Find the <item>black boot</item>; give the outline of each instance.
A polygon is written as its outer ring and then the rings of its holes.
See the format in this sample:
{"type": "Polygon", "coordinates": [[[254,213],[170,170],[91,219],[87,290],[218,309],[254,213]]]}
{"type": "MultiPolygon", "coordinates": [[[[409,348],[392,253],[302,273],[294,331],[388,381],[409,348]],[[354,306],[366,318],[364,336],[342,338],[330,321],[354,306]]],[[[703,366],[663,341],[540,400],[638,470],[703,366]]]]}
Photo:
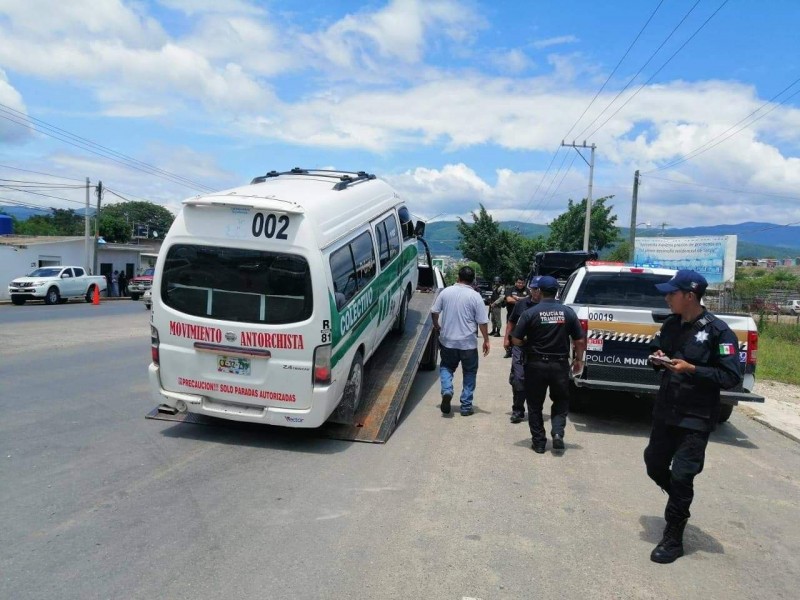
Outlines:
{"type": "Polygon", "coordinates": [[[667,521],[662,539],[650,554],[651,561],[663,564],[672,563],[684,554],[683,543],[683,535],[688,519],[684,519],[679,521],[667,521]]]}

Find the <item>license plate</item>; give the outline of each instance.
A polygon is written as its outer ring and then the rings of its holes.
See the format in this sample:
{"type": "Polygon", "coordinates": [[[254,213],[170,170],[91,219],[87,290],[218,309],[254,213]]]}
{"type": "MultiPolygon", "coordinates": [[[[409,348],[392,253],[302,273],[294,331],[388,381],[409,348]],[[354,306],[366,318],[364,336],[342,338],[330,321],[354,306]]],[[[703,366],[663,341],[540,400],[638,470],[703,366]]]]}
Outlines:
{"type": "Polygon", "coordinates": [[[240,375],[251,375],[251,360],[246,358],[217,355],[218,367],[218,372],[240,375]]]}
{"type": "Polygon", "coordinates": [[[603,351],[603,338],[591,338],[587,340],[587,351],[603,351]]]}

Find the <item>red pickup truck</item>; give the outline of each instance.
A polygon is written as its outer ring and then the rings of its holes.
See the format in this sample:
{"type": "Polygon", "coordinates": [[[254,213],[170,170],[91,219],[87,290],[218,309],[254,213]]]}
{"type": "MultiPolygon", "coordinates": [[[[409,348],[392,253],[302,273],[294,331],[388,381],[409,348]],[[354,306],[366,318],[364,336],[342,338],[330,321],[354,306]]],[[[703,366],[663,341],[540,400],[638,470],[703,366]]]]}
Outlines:
{"type": "Polygon", "coordinates": [[[154,272],[155,268],[148,268],[141,274],[134,277],[129,281],[127,289],[132,300],[138,300],[144,293],[146,291],[152,288],[154,272]]]}

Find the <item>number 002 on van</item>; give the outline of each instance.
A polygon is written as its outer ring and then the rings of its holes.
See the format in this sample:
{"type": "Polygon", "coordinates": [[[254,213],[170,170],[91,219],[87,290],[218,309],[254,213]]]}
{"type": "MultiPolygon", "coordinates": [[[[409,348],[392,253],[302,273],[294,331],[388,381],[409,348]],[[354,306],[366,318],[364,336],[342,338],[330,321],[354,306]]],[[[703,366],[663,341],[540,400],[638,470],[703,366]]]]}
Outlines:
{"type": "Polygon", "coordinates": [[[396,192],[386,183],[366,173],[295,170],[285,173],[273,172],[237,189],[187,199],[168,233],[159,254],[152,292],[152,362],[148,372],[155,400],[174,409],[235,420],[295,427],[319,427],[343,401],[357,407],[362,394],[364,365],[389,331],[404,329],[409,301],[417,286],[417,245],[410,213],[396,192]]]}

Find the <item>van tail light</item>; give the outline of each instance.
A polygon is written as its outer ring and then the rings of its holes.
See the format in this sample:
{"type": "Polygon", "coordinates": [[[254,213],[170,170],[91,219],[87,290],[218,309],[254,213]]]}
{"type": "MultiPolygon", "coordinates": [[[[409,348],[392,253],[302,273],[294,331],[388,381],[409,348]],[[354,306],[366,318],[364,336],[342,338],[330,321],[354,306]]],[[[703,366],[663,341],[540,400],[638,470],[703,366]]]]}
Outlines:
{"type": "Polygon", "coordinates": [[[579,319],[580,326],[584,333],[584,334],[588,334],[589,328],[589,323],[588,319],[579,319]]]}
{"type": "Polygon", "coordinates": [[[757,360],[758,340],[759,336],[757,331],[748,331],[747,342],[747,351],[746,364],[751,365],[756,365],[757,360]]]}
{"type": "Polygon", "coordinates": [[[313,382],[315,386],[325,386],[331,383],[331,345],[320,345],[315,348],[314,352],[313,375],[313,382]]]}
{"type": "Polygon", "coordinates": [[[158,365],[160,364],[159,349],[159,344],[160,344],[158,332],[156,328],[151,324],[151,356],[153,364],[158,365]]]}

